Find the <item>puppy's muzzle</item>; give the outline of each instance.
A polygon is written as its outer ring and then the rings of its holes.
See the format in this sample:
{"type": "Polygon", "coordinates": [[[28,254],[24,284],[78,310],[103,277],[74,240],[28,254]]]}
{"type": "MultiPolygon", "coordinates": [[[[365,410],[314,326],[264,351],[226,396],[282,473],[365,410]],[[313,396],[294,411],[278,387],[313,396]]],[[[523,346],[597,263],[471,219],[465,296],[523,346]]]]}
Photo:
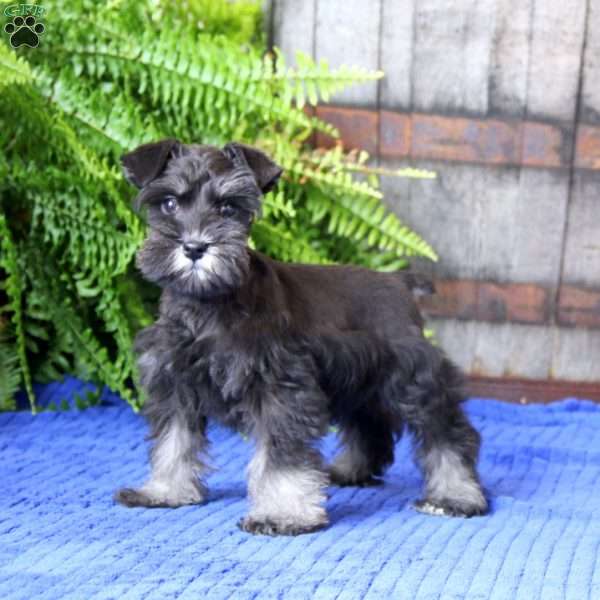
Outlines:
{"type": "Polygon", "coordinates": [[[194,242],[190,241],[183,244],[183,252],[186,257],[193,261],[199,260],[203,256],[206,251],[208,247],[208,243],[198,242],[194,242]]]}

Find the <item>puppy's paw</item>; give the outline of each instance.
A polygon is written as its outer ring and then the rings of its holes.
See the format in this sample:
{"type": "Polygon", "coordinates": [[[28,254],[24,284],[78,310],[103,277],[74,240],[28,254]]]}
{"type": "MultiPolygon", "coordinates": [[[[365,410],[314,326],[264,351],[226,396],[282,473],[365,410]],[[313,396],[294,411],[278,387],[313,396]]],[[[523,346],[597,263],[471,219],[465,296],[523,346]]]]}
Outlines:
{"type": "Polygon", "coordinates": [[[127,507],[166,508],[174,508],[202,503],[204,495],[202,489],[198,486],[194,485],[184,494],[176,495],[164,493],[159,493],[150,486],[145,486],[139,489],[127,488],[123,488],[117,491],[114,496],[115,501],[127,507]]]}
{"type": "Polygon", "coordinates": [[[484,515],[487,511],[487,503],[484,498],[481,503],[473,504],[469,504],[462,502],[448,499],[442,500],[423,499],[415,503],[414,508],[418,511],[427,514],[437,516],[460,517],[468,517],[484,515]]]}
{"type": "Polygon", "coordinates": [[[238,527],[243,531],[256,535],[262,535],[277,536],[281,535],[294,536],[314,532],[327,526],[328,522],[326,516],[322,521],[314,523],[299,523],[289,520],[282,519],[254,518],[250,516],[246,516],[238,522],[238,527]]]}
{"type": "Polygon", "coordinates": [[[141,490],[130,488],[123,488],[114,493],[114,501],[127,507],[154,507],[158,506],[153,498],[141,490]]]}

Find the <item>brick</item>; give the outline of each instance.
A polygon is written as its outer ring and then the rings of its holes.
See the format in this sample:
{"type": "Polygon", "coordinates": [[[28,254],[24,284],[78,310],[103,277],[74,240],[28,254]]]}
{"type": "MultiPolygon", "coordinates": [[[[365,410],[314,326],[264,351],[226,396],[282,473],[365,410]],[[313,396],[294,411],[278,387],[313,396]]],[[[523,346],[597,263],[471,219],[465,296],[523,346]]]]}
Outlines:
{"type": "Polygon", "coordinates": [[[435,280],[436,293],[434,295],[422,297],[420,303],[422,308],[428,316],[435,317],[449,317],[468,320],[476,318],[477,308],[478,282],[470,280],[435,280]]]}
{"type": "Polygon", "coordinates": [[[411,147],[412,127],[412,120],[410,114],[406,114],[382,110],[380,110],[379,149],[380,156],[391,158],[404,158],[409,156],[411,147]]]}
{"type": "Polygon", "coordinates": [[[543,324],[549,321],[549,291],[541,286],[530,284],[518,284],[514,283],[504,284],[471,280],[436,280],[436,295],[422,299],[422,307],[428,316],[494,322],[510,322],[528,324],[543,324]]]}
{"type": "Polygon", "coordinates": [[[522,128],[521,164],[525,166],[538,167],[563,167],[568,166],[571,154],[571,136],[564,134],[560,128],[549,124],[533,122],[523,122],[522,128]]]}
{"type": "Polygon", "coordinates": [[[491,119],[472,119],[420,114],[413,114],[411,154],[413,158],[494,164],[519,164],[519,128],[517,124],[491,119]]]}
{"type": "Polygon", "coordinates": [[[549,292],[541,286],[530,284],[503,284],[480,282],[478,292],[478,303],[477,320],[499,322],[507,321],[528,324],[542,324],[547,322],[549,318],[549,292]]]}
{"type": "Polygon", "coordinates": [[[558,306],[557,311],[557,319],[560,325],[593,328],[600,328],[600,289],[591,289],[569,285],[562,285],[560,289],[558,306]]]}
{"type": "MultiPolygon", "coordinates": [[[[357,148],[365,150],[370,154],[376,154],[378,147],[378,112],[370,110],[336,107],[318,106],[316,110],[317,117],[330,123],[339,129],[343,147],[347,150],[357,148]]],[[[321,133],[317,133],[317,146],[326,148],[334,145],[334,139],[321,133]]]]}
{"type": "MultiPolygon", "coordinates": [[[[568,168],[571,160],[572,137],[569,124],[552,124],[529,121],[467,118],[425,114],[329,106],[320,106],[315,109],[318,116],[336,126],[340,131],[343,145],[346,149],[359,148],[367,150],[372,156],[378,153],[382,158],[396,159],[411,158],[421,160],[436,160],[482,164],[493,166],[520,166],[547,168],[568,168]]],[[[575,158],[575,167],[592,170],[600,170],[600,127],[580,124],[577,131],[575,158]]],[[[316,142],[319,147],[332,147],[335,140],[323,134],[317,134],[316,142]]]]}
{"type": "Polygon", "coordinates": [[[577,130],[575,156],[575,167],[580,168],[593,169],[600,170],[600,127],[581,124],[579,124],[577,130]]]}

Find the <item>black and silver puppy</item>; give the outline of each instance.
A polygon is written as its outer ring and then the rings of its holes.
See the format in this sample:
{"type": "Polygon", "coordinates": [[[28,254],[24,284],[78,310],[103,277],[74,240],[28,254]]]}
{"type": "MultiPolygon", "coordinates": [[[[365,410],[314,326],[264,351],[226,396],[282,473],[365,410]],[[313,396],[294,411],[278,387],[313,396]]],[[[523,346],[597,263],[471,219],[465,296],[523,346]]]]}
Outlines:
{"type": "Polygon", "coordinates": [[[207,443],[205,435],[206,419],[213,418],[254,438],[257,448],[248,469],[249,513],[239,524],[244,531],[268,534],[299,534],[325,526],[328,521],[324,505],[327,485],[372,485],[393,461],[394,442],[405,427],[413,434],[425,479],[425,497],[416,506],[431,514],[471,516],[484,513],[488,507],[475,470],[480,438],[461,410],[461,376],[451,362],[422,336],[422,321],[412,297],[416,276],[399,273],[378,273],[360,267],[283,264],[248,248],[247,241],[252,222],[260,208],[261,196],[275,186],[282,170],[261,151],[233,142],[222,149],[203,145],[185,145],[171,139],[143,146],[123,157],[124,175],[141,190],[136,202],[146,209],[150,232],[136,259],[143,275],[163,288],[158,321],[140,333],[136,342],[142,385],[148,394],[144,410],[152,429],[151,477],[140,489],[120,489],[115,498],[126,506],[173,507],[203,502],[207,494],[202,478],[207,469],[201,457],[207,443]],[[325,466],[315,444],[332,423],[338,424],[344,448],[329,468],[325,466]]]}

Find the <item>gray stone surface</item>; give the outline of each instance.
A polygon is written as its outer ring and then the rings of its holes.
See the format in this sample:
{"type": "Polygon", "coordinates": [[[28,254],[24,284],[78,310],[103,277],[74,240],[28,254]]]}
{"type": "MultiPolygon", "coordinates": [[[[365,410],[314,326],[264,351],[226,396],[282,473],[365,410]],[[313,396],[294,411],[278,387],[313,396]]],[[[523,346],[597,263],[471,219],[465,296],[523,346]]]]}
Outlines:
{"type": "MultiPolygon", "coordinates": [[[[316,12],[315,49],[317,59],[326,58],[331,66],[354,65],[377,71],[379,67],[379,42],[381,7],[381,0],[371,0],[367,2],[363,0],[321,0],[318,4],[316,12]]],[[[356,106],[372,106],[377,104],[378,92],[378,83],[374,81],[350,87],[336,94],[332,100],[335,103],[356,106]]]]}
{"type": "Polygon", "coordinates": [[[416,0],[406,0],[402,2],[395,0],[382,0],[381,50],[380,67],[385,73],[385,77],[380,82],[380,104],[383,108],[408,110],[412,105],[412,80],[413,76],[412,63],[413,39],[413,25],[416,0]]]}
{"type": "Polygon", "coordinates": [[[317,2],[312,0],[272,0],[272,8],[273,14],[272,18],[273,28],[272,37],[274,45],[280,48],[283,52],[287,63],[291,65],[295,64],[294,58],[297,50],[314,57],[314,22],[317,2]]]}
{"type": "Polygon", "coordinates": [[[550,374],[552,378],[578,381],[598,381],[600,377],[600,330],[575,329],[557,328],[554,330],[553,349],[553,357],[550,374]]]}
{"type": "Polygon", "coordinates": [[[583,81],[581,99],[581,119],[590,123],[600,124],[600,4],[600,0],[589,0],[589,10],[587,20],[586,42],[584,55],[583,74],[583,81]]]}
{"type": "Polygon", "coordinates": [[[496,3],[496,26],[495,37],[490,64],[489,94],[490,98],[489,112],[493,114],[499,114],[517,117],[522,117],[525,112],[527,100],[527,91],[529,56],[528,50],[530,34],[533,0],[505,0],[496,3]]]}
{"type": "MultiPolygon", "coordinates": [[[[433,245],[441,258],[435,269],[436,275],[454,278],[472,278],[502,282],[527,282],[556,286],[559,275],[563,224],[568,188],[568,173],[534,169],[494,168],[460,164],[436,163],[419,163],[419,167],[426,167],[437,172],[438,176],[436,180],[412,180],[409,185],[392,177],[382,177],[382,186],[388,206],[433,245]]],[[[383,167],[398,168],[403,163],[385,161],[383,167]]]]}
{"type": "Polygon", "coordinates": [[[594,287],[600,287],[600,173],[582,171],[574,174],[572,194],[570,203],[563,269],[563,282],[594,287]]]}
{"type": "MultiPolygon", "coordinates": [[[[583,99],[584,115],[600,121],[600,87],[596,84],[600,68],[600,0],[589,0],[589,16],[586,0],[565,0],[558,2],[543,0],[382,0],[368,1],[352,0],[271,0],[273,5],[273,38],[289,58],[298,49],[329,60],[332,65],[353,64],[373,69],[382,68],[388,77],[381,85],[381,103],[382,107],[478,115],[492,114],[570,121],[574,115],[587,20],[587,39],[584,72],[583,99]]],[[[333,100],[338,103],[363,106],[377,104],[377,83],[369,83],[338,94],[333,100]]]]}
{"type": "Polygon", "coordinates": [[[491,50],[494,36],[496,12],[494,0],[476,0],[469,2],[462,0],[420,0],[416,4],[412,73],[413,87],[413,107],[419,111],[452,112],[486,114],[488,109],[488,84],[491,50]]]}
{"type": "MultiPolygon", "coordinates": [[[[600,124],[600,0],[376,0],[372,2],[353,0],[271,0],[274,6],[273,23],[275,41],[290,58],[296,48],[328,60],[331,65],[351,64],[387,71],[387,80],[352,88],[334,98],[333,103],[368,107],[475,116],[495,116],[557,122],[567,133],[573,131],[578,91],[581,86],[580,120],[600,124]]],[[[438,180],[408,181],[384,176],[382,186],[388,206],[435,247],[441,258],[436,266],[423,260],[418,268],[442,277],[542,284],[555,291],[561,281],[576,285],[600,287],[600,175],[589,172],[577,172],[570,187],[568,171],[423,162],[411,165],[437,170],[438,180]]],[[[441,342],[465,369],[476,374],[599,380],[600,332],[544,326],[442,320],[435,321],[441,342]]],[[[398,161],[378,161],[383,167],[394,168],[408,164],[398,161]]]]}
{"type": "Polygon", "coordinates": [[[574,118],[581,62],[581,55],[585,30],[586,2],[582,0],[563,0],[559,1],[535,0],[535,4],[531,31],[529,76],[528,78],[527,113],[529,117],[556,119],[570,121],[574,118]]]}
{"type": "Polygon", "coordinates": [[[533,326],[519,325],[510,323],[496,324],[482,322],[439,319],[431,319],[428,325],[433,329],[441,347],[464,369],[471,374],[485,376],[499,376],[526,377],[543,379],[549,376],[553,358],[552,329],[533,326]]]}
{"type": "Polygon", "coordinates": [[[501,376],[580,381],[597,381],[599,374],[598,358],[600,354],[600,331],[552,327],[541,327],[507,323],[500,324],[442,319],[431,319],[427,324],[435,333],[438,343],[461,368],[474,375],[497,377],[501,376]]]}

